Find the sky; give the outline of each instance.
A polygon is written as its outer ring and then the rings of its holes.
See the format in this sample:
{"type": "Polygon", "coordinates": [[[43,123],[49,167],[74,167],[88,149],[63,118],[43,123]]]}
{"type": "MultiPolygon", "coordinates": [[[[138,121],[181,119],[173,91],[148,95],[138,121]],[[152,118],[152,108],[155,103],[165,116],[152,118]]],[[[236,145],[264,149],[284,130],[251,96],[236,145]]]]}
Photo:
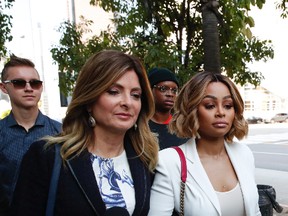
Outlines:
{"type": "Polygon", "coordinates": [[[275,5],[274,0],[267,0],[264,6],[261,10],[254,8],[252,9],[250,14],[253,18],[255,22],[255,27],[251,29],[253,34],[262,40],[271,39],[272,41],[274,52],[274,59],[270,60],[266,62],[260,62],[254,63],[249,67],[254,70],[262,72],[265,78],[260,85],[262,86],[275,94],[288,99],[288,59],[287,55],[288,49],[288,18],[284,19],[280,17],[280,10],[275,9],[275,5]]]}
{"type": "Polygon", "coordinates": [[[37,57],[34,56],[39,56],[40,47],[42,47],[43,54],[46,54],[47,48],[58,41],[59,41],[59,33],[56,31],[60,24],[62,22],[66,19],[67,15],[66,5],[66,1],[62,0],[51,0],[47,1],[43,0],[23,0],[19,1],[15,1],[12,8],[9,11],[13,17],[12,22],[13,26],[12,31],[13,40],[8,45],[9,49],[21,55],[22,54],[33,59],[37,57]]]}

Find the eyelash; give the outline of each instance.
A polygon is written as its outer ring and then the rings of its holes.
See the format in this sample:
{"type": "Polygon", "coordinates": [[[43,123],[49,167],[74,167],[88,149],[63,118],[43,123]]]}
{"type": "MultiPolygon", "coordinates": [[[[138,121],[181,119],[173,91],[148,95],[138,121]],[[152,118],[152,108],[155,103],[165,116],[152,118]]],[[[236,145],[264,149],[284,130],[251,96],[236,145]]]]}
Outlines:
{"type": "MultiPolygon", "coordinates": [[[[112,95],[116,95],[120,93],[119,92],[118,90],[108,90],[108,92],[107,90],[108,94],[112,95]]],[[[131,96],[137,99],[140,99],[141,97],[141,93],[132,93],[131,96]]]]}
{"type": "Polygon", "coordinates": [[[233,104],[227,104],[229,105],[224,105],[224,106],[226,109],[230,109],[234,108],[233,104]]]}
{"type": "Polygon", "coordinates": [[[141,94],[135,93],[134,93],[131,95],[137,99],[140,99],[141,98],[141,94]]]}
{"type": "MultiPolygon", "coordinates": [[[[213,104],[207,104],[209,105],[205,105],[205,108],[209,110],[214,108],[216,106],[213,104]]],[[[228,105],[224,105],[224,108],[228,110],[234,107],[233,104],[226,104],[228,105]]]]}
{"type": "Polygon", "coordinates": [[[107,90],[108,94],[113,95],[115,95],[119,93],[117,90],[108,90],[108,92],[107,90]]]}
{"type": "Polygon", "coordinates": [[[209,110],[214,108],[216,106],[212,105],[205,105],[205,108],[209,110]]]}

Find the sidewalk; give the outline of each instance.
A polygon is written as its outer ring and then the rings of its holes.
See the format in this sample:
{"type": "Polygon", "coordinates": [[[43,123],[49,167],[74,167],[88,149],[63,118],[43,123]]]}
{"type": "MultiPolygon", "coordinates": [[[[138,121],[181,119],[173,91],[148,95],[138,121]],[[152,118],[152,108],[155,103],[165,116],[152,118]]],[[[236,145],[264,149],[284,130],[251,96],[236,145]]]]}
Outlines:
{"type": "Polygon", "coordinates": [[[274,215],[277,216],[283,215],[288,216],[288,172],[271,170],[267,169],[256,168],[256,183],[258,184],[262,184],[271,185],[275,188],[276,194],[276,199],[278,202],[283,208],[283,209],[282,213],[278,213],[275,211],[274,215]]]}

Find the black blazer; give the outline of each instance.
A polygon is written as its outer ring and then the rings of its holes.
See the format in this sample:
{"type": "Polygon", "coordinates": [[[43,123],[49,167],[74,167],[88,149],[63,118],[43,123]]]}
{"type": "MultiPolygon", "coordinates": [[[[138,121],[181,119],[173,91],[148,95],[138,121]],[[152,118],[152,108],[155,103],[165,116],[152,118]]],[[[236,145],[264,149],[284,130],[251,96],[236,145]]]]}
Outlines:
{"type": "MultiPolygon", "coordinates": [[[[67,161],[64,166],[62,165],[58,185],[55,207],[55,215],[83,216],[87,215],[104,215],[106,210],[105,205],[101,197],[92,166],[90,158],[90,154],[87,150],[77,156],[67,161]]],[[[50,148],[44,151],[43,147],[45,143],[41,141],[34,142],[24,157],[12,204],[12,215],[31,216],[38,216],[45,215],[46,205],[50,181],[54,160],[54,148],[50,148]]],[[[149,210],[150,194],[152,179],[152,175],[137,156],[129,140],[125,140],[125,148],[134,184],[136,204],[133,215],[138,216],[147,215],[149,210]]]]}

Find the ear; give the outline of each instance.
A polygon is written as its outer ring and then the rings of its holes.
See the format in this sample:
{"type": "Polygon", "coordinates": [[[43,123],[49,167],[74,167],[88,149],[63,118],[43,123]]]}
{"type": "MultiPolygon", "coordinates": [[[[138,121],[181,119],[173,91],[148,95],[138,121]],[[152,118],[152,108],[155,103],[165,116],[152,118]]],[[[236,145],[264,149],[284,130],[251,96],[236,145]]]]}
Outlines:
{"type": "Polygon", "coordinates": [[[8,94],[8,92],[4,84],[2,83],[0,83],[0,88],[3,93],[8,94]]]}

